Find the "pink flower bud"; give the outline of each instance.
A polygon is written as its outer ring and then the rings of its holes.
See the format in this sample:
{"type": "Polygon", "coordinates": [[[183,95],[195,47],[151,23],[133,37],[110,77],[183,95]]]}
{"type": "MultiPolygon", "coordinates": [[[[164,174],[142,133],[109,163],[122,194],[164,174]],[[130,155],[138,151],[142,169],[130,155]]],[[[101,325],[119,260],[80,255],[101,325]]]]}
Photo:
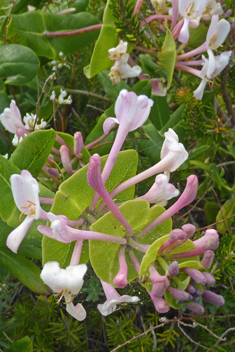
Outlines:
{"type": "Polygon", "coordinates": [[[153,296],[150,292],[148,292],[158,313],[165,313],[169,311],[170,310],[170,306],[168,304],[165,299],[161,298],[157,298],[153,296]]]}
{"type": "Polygon", "coordinates": [[[205,267],[206,271],[207,269],[208,271],[211,266],[213,262],[214,256],[214,252],[211,250],[206,250],[203,257],[202,262],[201,260],[200,264],[205,267]]]}
{"type": "Polygon", "coordinates": [[[198,248],[204,248],[204,252],[206,250],[215,250],[218,248],[219,244],[219,238],[218,233],[217,231],[213,229],[208,229],[210,230],[206,230],[206,232],[204,236],[197,240],[193,242],[197,249],[198,248]]]}
{"type": "Polygon", "coordinates": [[[195,313],[199,314],[203,314],[204,312],[204,308],[200,305],[197,303],[193,302],[189,304],[186,304],[186,306],[187,308],[195,313]]]}
{"type": "Polygon", "coordinates": [[[183,268],[182,271],[183,271],[188,275],[196,282],[202,285],[205,285],[206,284],[206,280],[202,273],[199,270],[195,269],[187,268],[183,268]]]}
{"type": "Polygon", "coordinates": [[[204,290],[202,294],[202,297],[204,301],[211,303],[217,306],[221,306],[224,305],[225,301],[223,297],[221,295],[215,294],[215,293],[208,290],[204,290]]]}
{"type": "Polygon", "coordinates": [[[172,296],[177,300],[182,301],[191,300],[192,298],[192,297],[189,293],[176,288],[168,287],[167,289],[169,293],[171,293],[172,296]]]}
{"type": "Polygon", "coordinates": [[[181,244],[181,241],[185,239],[186,235],[186,233],[180,229],[175,229],[170,232],[170,236],[169,239],[166,240],[159,249],[158,252],[159,255],[165,251],[167,248],[167,252],[169,252],[181,244]]]}
{"type": "Polygon", "coordinates": [[[212,286],[210,285],[214,285],[216,281],[214,277],[209,273],[205,272],[202,272],[202,273],[206,280],[207,285],[212,286]]]}
{"type": "Polygon", "coordinates": [[[161,298],[164,294],[167,287],[170,285],[168,280],[166,276],[161,276],[154,267],[152,264],[149,269],[150,273],[149,279],[152,281],[152,290],[151,292],[153,296],[157,298],[161,298]]]}
{"type": "Polygon", "coordinates": [[[127,277],[128,269],[128,268],[125,257],[125,248],[123,248],[119,253],[119,260],[120,268],[118,273],[115,277],[113,281],[114,285],[115,285],[119,288],[124,288],[128,283],[127,277]]]}
{"type": "Polygon", "coordinates": [[[186,224],[182,226],[182,230],[186,233],[187,237],[187,239],[191,238],[194,234],[196,231],[196,227],[194,225],[190,224],[186,224]]]}
{"type": "Polygon", "coordinates": [[[72,166],[70,157],[69,153],[69,149],[64,145],[63,144],[60,148],[61,160],[65,170],[70,174],[73,174],[72,166]]]}
{"type": "Polygon", "coordinates": [[[175,261],[171,263],[168,268],[168,273],[167,275],[171,277],[177,276],[179,272],[179,265],[177,261],[175,261]]]}
{"type": "Polygon", "coordinates": [[[83,148],[83,140],[82,133],[80,132],[76,132],[74,135],[74,153],[77,158],[81,158],[82,157],[81,153],[80,153],[83,148]]]}
{"type": "Polygon", "coordinates": [[[186,289],[187,292],[191,294],[195,294],[196,290],[194,286],[190,284],[189,284],[186,289]]]}

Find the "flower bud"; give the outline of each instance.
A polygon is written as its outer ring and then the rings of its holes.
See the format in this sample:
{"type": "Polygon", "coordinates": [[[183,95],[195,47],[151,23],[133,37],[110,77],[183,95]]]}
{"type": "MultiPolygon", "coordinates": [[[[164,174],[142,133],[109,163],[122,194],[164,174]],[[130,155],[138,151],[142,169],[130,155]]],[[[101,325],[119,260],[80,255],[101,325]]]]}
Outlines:
{"type": "Polygon", "coordinates": [[[72,174],[73,173],[71,161],[69,153],[69,149],[64,145],[63,144],[60,148],[61,160],[65,170],[70,174],[72,174]]]}
{"type": "Polygon", "coordinates": [[[189,293],[176,288],[168,287],[167,289],[169,293],[171,293],[172,296],[176,299],[180,301],[182,301],[191,300],[192,298],[191,294],[189,294],[189,293]]]}
{"type": "Polygon", "coordinates": [[[183,268],[182,271],[183,271],[188,275],[196,282],[202,285],[205,285],[206,284],[206,280],[202,273],[199,270],[195,269],[187,268],[183,268]]]}
{"type": "Polygon", "coordinates": [[[196,227],[194,225],[190,224],[186,224],[182,226],[182,230],[186,233],[187,237],[187,239],[191,238],[194,234],[196,231],[196,227]]]}
{"type": "Polygon", "coordinates": [[[81,153],[80,153],[83,148],[83,140],[82,133],[80,132],[76,132],[74,135],[74,153],[77,158],[81,158],[82,157],[81,153]]]}
{"type": "Polygon", "coordinates": [[[168,268],[168,273],[167,275],[171,277],[177,276],[179,272],[179,266],[177,261],[175,261],[171,263],[168,268]]]}
{"type": "Polygon", "coordinates": [[[207,269],[208,271],[211,266],[214,258],[214,252],[211,250],[206,250],[204,253],[204,255],[202,261],[201,260],[200,264],[205,267],[206,271],[207,269]]]}
{"type": "Polygon", "coordinates": [[[161,298],[164,294],[167,287],[170,285],[168,280],[166,276],[161,276],[154,267],[152,264],[149,269],[150,273],[149,279],[152,281],[152,290],[151,292],[153,296],[157,298],[161,298]]]}
{"type": "Polygon", "coordinates": [[[158,313],[165,313],[169,311],[170,310],[170,306],[168,304],[165,299],[161,298],[157,298],[153,296],[150,292],[148,292],[158,313]]]}
{"type": "Polygon", "coordinates": [[[207,282],[205,283],[210,286],[215,284],[216,280],[215,279],[211,274],[206,272],[202,272],[203,276],[205,277],[207,282]]]}
{"type": "Polygon", "coordinates": [[[221,306],[224,305],[225,301],[223,297],[221,295],[215,294],[215,293],[208,290],[204,290],[202,294],[202,297],[204,301],[211,303],[217,306],[221,306]]]}
{"type": "Polygon", "coordinates": [[[217,231],[213,229],[208,229],[210,230],[206,230],[206,232],[204,236],[197,240],[193,242],[197,249],[198,248],[202,248],[205,250],[215,250],[218,248],[219,244],[219,238],[218,233],[217,231]]]}
{"type": "Polygon", "coordinates": [[[186,306],[187,308],[195,313],[199,314],[203,314],[204,312],[204,308],[200,305],[197,303],[193,302],[189,304],[186,304],[186,306]]]}

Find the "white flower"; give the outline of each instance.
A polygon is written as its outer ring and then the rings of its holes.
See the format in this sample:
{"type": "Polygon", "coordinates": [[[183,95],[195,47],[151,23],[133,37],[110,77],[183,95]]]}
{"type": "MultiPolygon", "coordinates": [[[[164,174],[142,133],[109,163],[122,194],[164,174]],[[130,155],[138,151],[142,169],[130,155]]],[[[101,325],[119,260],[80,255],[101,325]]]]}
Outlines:
{"type": "Polygon", "coordinates": [[[59,55],[60,57],[64,56],[63,52],[61,51],[60,50],[59,55]]]}
{"type": "Polygon", "coordinates": [[[109,53],[109,58],[116,61],[120,59],[127,51],[127,42],[124,42],[121,40],[118,45],[117,47],[109,49],[108,51],[109,53]]]}
{"type": "Polygon", "coordinates": [[[53,89],[51,96],[50,95],[50,100],[53,100],[51,101],[55,100],[56,96],[55,92],[53,89]]]}
{"type": "Polygon", "coordinates": [[[22,170],[21,175],[13,174],[10,178],[12,192],[15,203],[18,209],[22,212],[20,218],[23,214],[27,215],[23,222],[14,230],[10,233],[7,239],[7,246],[16,254],[19,246],[33,222],[36,218],[36,220],[40,218],[41,210],[39,199],[39,186],[37,180],[33,178],[30,172],[26,170],[22,170]]]}
{"type": "Polygon", "coordinates": [[[60,269],[59,263],[55,262],[49,262],[45,264],[40,276],[43,281],[47,285],[51,288],[53,292],[60,294],[65,298],[66,305],[66,309],[71,316],[80,321],[84,320],[86,317],[86,312],[82,305],[78,303],[75,307],[72,302],[73,296],[78,294],[80,291],[84,282],[83,278],[87,270],[86,264],[75,265],[71,265],[64,269],[60,269]]]}
{"type": "Polygon", "coordinates": [[[16,134],[18,129],[26,130],[23,124],[21,119],[21,115],[19,110],[14,100],[12,100],[10,104],[10,108],[5,108],[2,114],[0,114],[0,120],[3,126],[10,132],[16,134]]]}
{"type": "Polygon", "coordinates": [[[105,282],[101,281],[105,294],[107,299],[104,304],[100,304],[97,306],[100,312],[103,316],[106,316],[112,313],[116,310],[118,304],[127,302],[131,302],[134,303],[139,301],[140,299],[136,296],[132,296],[126,295],[120,296],[116,289],[112,286],[108,284],[105,282]]]}
{"type": "Polygon", "coordinates": [[[7,159],[8,159],[9,156],[7,152],[3,157],[7,159]]]}
{"type": "MultiPolygon", "coordinates": [[[[12,144],[15,146],[17,146],[22,142],[23,138],[22,136],[17,136],[19,135],[15,134],[12,140],[12,144]]],[[[27,136],[26,133],[25,136],[27,136]]]]}
{"type": "Polygon", "coordinates": [[[127,53],[123,55],[119,61],[116,61],[114,66],[112,67],[111,68],[110,72],[108,75],[114,84],[116,84],[120,83],[121,79],[125,79],[134,77],[138,77],[141,72],[141,68],[138,66],[137,65],[132,67],[127,63],[129,58],[129,53],[128,55],[127,53]]]}
{"type": "Polygon", "coordinates": [[[155,9],[157,14],[164,14],[168,12],[168,9],[166,5],[166,0],[150,0],[152,5],[155,9]]]}
{"type": "MultiPolygon", "coordinates": [[[[188,28],[191,20],[192,21],[197,20],[201,15],[205,9],[207,5],[207,0],[201,1],[203,0],[193,0],[195,1],[187,0],[179,0],[179,12],[181,16],[183,16],[184,23],[179,36],[179,41],[183,43],[187,43],[189,39],[189,30],[188,28]]],[[[194,27],[198,25],[199,25],[199,21],[193,24],[194,27]]]]}
{"type": "Polygon", "coordinates": [[[222,54],[218,56],[214,56],[213,53],[213,60],[211,57],[211,60],[206,59],[204,55],[202,55],[202,59],[203,59],[205,63],[204,64],[200,75],[202,79],[201,83],[198,87],[194,92],[194,94],[195,98],[201,100],[203,96],[204,90],[206,86],[207,82],[214,78],[223,71],[224,68],[228,65],[231,52],[223,52],[222,54]]]}
{"type": "Polygon", "coordinates": [[[208,2],[205,10],[202,15],[202,19],[205,20],[209,21],[213,15],[221,15],[223,14],[223,10],[222,7],[220,3],[216,2],[216,0],[208,0],[208,2]]]}

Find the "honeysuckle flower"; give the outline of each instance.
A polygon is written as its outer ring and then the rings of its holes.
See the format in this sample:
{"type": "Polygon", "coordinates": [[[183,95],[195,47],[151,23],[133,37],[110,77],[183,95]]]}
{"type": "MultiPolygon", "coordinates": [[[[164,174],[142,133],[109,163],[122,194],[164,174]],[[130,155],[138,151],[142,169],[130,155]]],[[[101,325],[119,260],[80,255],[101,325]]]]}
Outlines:
{"type": "Polygon", "coordinates": [[[168,177],[164,174],[160,174],[156,176],[154,184],[146,194],[140,197],[136,198],[137,199],[144,199],[148,201],[150,203],[158,204],[164,206],[167,204],[167,201],[179,195],[179,190],[175,188],[175,186],[174,185],[169,183],[168,181],[168,177]]]}
{"type": "Polygon", "coordinates": [[[141,72],[141,67],[136,65],[136,66],[131,67],[128,63],[129,58],[129,54],[127,54],[129,53],[123,54],[119,61],[116,61],[113,67],[112,66],[108,75],[110,78],[113,84],[117,84],[121,82],[121,79],[125,79],[129,78],[138,77],[141,72]]]}
{"type": "Polygon", "coordinates": [[[135,303],[141,300],[137,296],[133,296],[125,295],[121,296],[116,290],[114,287],[107,283],[101,280],[101,283],[105,294],[107,299],[104,304],[100,304],[97,306],[100,313],[104,316],[106,316],[112,313],[116,310],[118,304],[125,303],[135,303]]]}
{"type": "Polygon", "coordinates": [[[64,269],[60,269],[59,263],[55,262],[47,262],[44,266],[40,276],[44,283],[50,287],[54,293],[61,294],[65,299],[67,312],[71,315],[76,319],[80,321],[84,320],[86,317],[86,312],[82,305],[78,303],[75,307],[72,302],[73,296],[78,294],[82,287],[84,282],[83,278],[87,270],[86,264],[75,265],[71,265],[64,269]]]}
{"type": "Polygon", "coordinates": [[[72,175],[75,171],[72,170],[72,165],[69,153],[69,150],[67,146],[63,145],[60,148],[61,161],[62,161],[63,166],[66,171],[67,172],[72,175]]]}
{"type": "Polygon", "coordinates": [[[202,57],[204,61],[205,62],[201,71],[200,76],[203,79],[197,89],[193,92],[195,98],[201,100],[203,96],[204,90],[209,80],[215,77],[222,72],[224,68],[228,65],[230,56],[232,54],[229,52],[224,52],[218,56],[215,57],[212,52],[211,50],[210,52],[210,56],[209,60],[204,57],[204,55],[202,55],[202,57]]]}
{"type": "Polygon", "coordinates": [[[128,43],[121,40],[120,41],[117,47],[109,49],[108,51],[109,53],[109,59],[117,61],[118,60],[126,53],[127,53],[127,47],[128,43]]]}
{"type": "Polygon", "coordinates": [[[52,101],[56,99],[56,95],[54,90],[53,89],[51,96],[50,95],[50,100],[52,100],[52,101]]]}
{"type": "Polygon", "coordinates": [[[177,276],[179,273],[179,265],[177,261],[175,261],[171,263],[170,264],[167,271],[167,276],[172,277],[177,276]]]}
{"type": "Polygon", "coordinates": [[[186,307],[193,312],[197,314],[203,314],[204,312],[204,308],[202,306],[195,302],[193,302],[189,304],[186,304],[186,307]]]}
{"type": "Polygon", "coordinates": [[[203,13],[205,9],[207,4],[207,0],[202,1],[200,0],[193,0],[195,1],[187,0],[179,0],[179,12],[183,18],[184,22],[183,26],[180,32],[179,41],[183,43],[187,43],[189,39],[189,28],[188,30],[190,20],[194,20],[198,18],[203,13]]]}
{"type": "MultiPolygon", "coordinates": [[[[19,136],[16,134],[15,134],[12,140],[12,144],[15,146],[17,146],[22,142],[24,137],[20,136],[19,136]]],[[[25,136],[27,136],[26,133],[25,136]]]]}
{"type": "Polygon", "coordinates": [[[157,174],[158,173],[167,171],[168,173],[176,170],[188,157],[188,153],[185,149],[182,143],[179,143],[177,134],[170,128],[165,134],[165,140],[162,147],[161,154],[161,161],[156,164],[148,169],[117,186],[110,194],[113,197],[124,190],[148,178],[157,174]]]}
{"type": "Polygon", "coordinates": [[[80,153],[83,148],[83,137],[81,132],[76,132],[74,135],[74,153],[77,158],[81,158],[82,156],[82,154],[80,153]]]}
{"type": "Polygon", "coordinates": [[[205,267],[206,271],[207,269],[208,271],[211,266],[213,262],[214,256],[214,252],[211,250],[206,250],[204,253],[203,259],[201,260],[200,264],[205,267]]]}
{"type": "Polygon", "coordinates": [[[156,11],[157,14],[164,14],[168,12],[168,7],[166,5],[166,0],[150,0],[152,5],[156,11]]]}
{"type": "Polygon", "coordinates": [[[164,298],[158,298],[154,296],[151,292],[148,292],[158,313],[160,313],[160,314],[168,312],[170,309],[170,307],[164,298]]]}
{"type": "MultiPolygon", "coordinates": [[[[119,124],[119,126],[115,140],[105,165],[102,174],[102,178],[104,185],[107,180],[110,174],[115,162],[119,152],[129,132],[135,130],[144,124],[148,117],[150,112],[150,110],[153,105],[153,101],[144,95],[137,96],[134,92],[129,92],[123,88],[120,92],[115,104],[115,112],[116,118],[111,117],[106,119],[103,126],[104,132],[107,134],[115,124],[119,124]]],[[[97,203],[98,197],[95,193],[92,203],[93,207],[97,203]]]]}
{"type": "MultiPolygon", "coordinates": [[[[48,219],[51,223],[50,227],[41,225],[37,226],[38,231],[49,238],[57,240],[64,243],[70,243],[74,241],[81,240],[86,240],[90,239],[110,242],[114,242],[122,244],[126,244],[126,239],[114,236],[93,231],[79,230],[73,228],[68,226],[69,222],[66,216],[60,215],[56,215],[50,212],[46,214],[48,219]]],[[[73,224],[74,226],[81,225],[77,221],[73,224]]]]}
{"type": "Polygon", "coordinates": [[[192,300],[192,297],[190,293],[189,295],[189,293],[176,288],[170,287],[168,287],[167,290],[176,300],[183,301],[192,300]]]}
{"type": "Polygon", "coordinates": [[[15,203],[18,209],[22,212],[20,218],[23,214],[27,215],[23,222],[15,229],[10,233],[7,239],[6,243],[9,249],[11,249],[16,254],[19,246],[33,222],[35,220],[39,219],[43,211],[40,206],[39,197],[39,187],[38,183],[35,178],[33,178],[30,172],[26,170],[22,170],[21,175],[13,174],[10,178],[12,192],[15,203]]]}
{"type": "Polygon", "coordinates": [[[36,130],[43,129],[45,128],[47,123],[41,119],[41,120],[40,124],[35,124],[35,120],[37,119],[35,114],[31,114],[27,113],[26,114],[23,119],[23,122],[24,120],[26,130],[31,131],[36,130]]]}
{"type": "Polygon", "coordinates": [[[118,287],[119,288],[124,288],[128,283],[127,277],[128,269],[128,268],[125,257],[125,248],[122,248],[119,253],[119,263],[120,267],[119,271],[115,277],[113,281],[114,285],[118,287]]]}
{"type": "Polygon", "coordinates": [[[214,285],[216,281],[212,274],[206,272],[202,272],[202,273],[206,280],[206,284],[209,286],[210,286],[214,285]]]}
{"type": "Polygon", "coordinates": [[[204,301],[211,303],[217,306],[221,306],[224,305],[225,301],[223,297],[220,295],[214,293],[208,290],[204,290],[202,294],[202,297],[204,301]]]}
{"type": "Polygon", "coordinates": [[[155,268],[154,265],[150,265],[149,270],[150,273],[149,278],[152,282],[152,289],[151,293],[154,297],[158,298],[162,298],[164,294],[166,289],[168,288],[170,284],[166,276],[161,276],[155,268]]]}
{"type": "MultiPolygon", "coordinates": [[[[169,208],[157,218],[152,222],[144,229],[143,229],[137,237],[140,237],[146,234],[150,231],[155,227],[165,221],[181,209],[192,202],[195,198],[197,193],[198,187],[198,180],[196,176],[194,175],[190,175],[187,179],[187,183],[185,188],[182,194],[178,200],[169,208]]],[[[184,254],[185,253],[178,253],[180,254],[174,254],[176,260],[176,256],[184,254]]],[[[173,256],[172,257],[174,260],[173,256]]]]}
{"type": "Polygon", "coordinates": [[[20,129],[24,131],[26,133],[25,127],[23,123],[22,124],[21,116],[20,112],[14,100],[11,100],[10,107],[11,108],[5,108],[3,112],[3,113],[0,114],[0,121],[5,128],[10,132],[14,134],[17,134],[17,130],[20,129]]]}
{"type": "Polygon", "coordinates": [[[183,271],[188,275],[196,282],[199,284],[204,285],[206,284],[206,279],[200,271],[196,269],[188,268],[187,268],[180,269],[183,271]]]}
{"type": "Polygon", "coordinates": [[[223,10],[221,4],[219,3],[215,0],[208,0],[206,8],[202,14],[201,18],[204,20],[209,21],[213,15],[221,15],[223,14],[223,10]]]}
{"type": "Polygon", "coordinates": [[[165,79],[163,78],[157,78],[155,79],[151,79],[152,89],[151,93],[152,95],[161,96],[166,96],[167,92],[167,90],[165,86],[164,88],[165,79]]]}
{"type": "MultiPolygon", "coordinates": [[[[90,159],[88,168],[87,177],[88,184],[96,191],[98,195],[100,195],[103,200],[108,207],[109,209],[116,218],[124,227],[129,234],[130,234],[134,233],[130,225],[122,213],[109,194],[104,185],[101,175],[101,164],[100,157],[98,154],[94,154],[90,159]]],[[[92,199],[91,208],[92,208],[96,207],[95,206],[92,199]]]]}

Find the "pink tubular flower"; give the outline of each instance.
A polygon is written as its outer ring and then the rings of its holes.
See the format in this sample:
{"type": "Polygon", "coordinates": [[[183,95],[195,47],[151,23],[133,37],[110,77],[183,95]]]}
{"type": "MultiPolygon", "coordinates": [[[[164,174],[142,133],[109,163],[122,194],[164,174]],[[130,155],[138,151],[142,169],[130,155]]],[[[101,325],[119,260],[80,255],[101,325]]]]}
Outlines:
{"type": "Polygon", "coordinates": [[[69,153],[69,148],[64,145],[63,144],[60,148],[61,160],[65,170],[67,170],[65,171],[72,175],[75,172],[72,169],[72,165],[69,153]]]}
{"type": "Polygon", "coordinates": [[[153,94],[151,95],[162,96],[166,96],[167,92],[167,90],[165,86],[164,88],[165,79],[163,78],[158,78],[154,79],[151,79],[152,89],[151,93],[153,94]]]}
{"type": "MultiPolygon", "coordinates": [[[[179,38],[179,41],[183,43],[187,43],[189,39],[189,31],[188,26],[189,28],[190,21],[198,19],[201,15],[205,9],[207,4],[207,0],[203,1],[199,0],[190,1],[192,0],[179,0],[179,12],[184,19],[184,24],[181,30],[179,38]]],[[[198,24],[199,26],[199,21],[198,24]]]]}
{"type": "Polygon", "coordinates": [[[119,253],[119,263],[120,267],[119,271],[115,277],[113,281],[114,285],[118,287],[119,288],[124,288],[128,283],[127,277],[128,269],[128,268],[125,257],[125,248],[122,248],[120,252],[119,253]]]}
{"type": "Polygon", "coordinates": [[[189,293],[176,288],[168,287],[167,290],[176,300],[182,301],[191,300],[192,298],[191,294],[189,294],[189,293]]]}
{"type": "Polygon", "coordinates": [[[193,302],[189,304],[186,304],[186,307],[190,310],[197,314],[203,314],[204,312],[204,308],[200,305],[197,303],[193,302]]]}
{"type": "Polygon", "coordinates": [[[176,187],[172,184],[168,183],[168,178],[167,176],[163,174],[159,174],[156,178],[154,184],[146,194],[140,197],[136,198],[137,199],[144,199],[146,200],[150,203],[152,203],[164,206],[166,205],[168,200],[172,199],[173,197],[177,197],[179,194],[179,190],[175,188],[176,187]]]}
{"type": "Polygon", "coordinates": [[[224,305],[225,301],[223,297],[220,295],[214,293],[208,290],[204,290],[202,294],[202,297],[204,301],[211,303],[217,306],[221,306],[224,305]]]}
{"type": "Polygon", "coordinates": [[[14,253],[17,253],[18,248],[30,227],[35,219],[38,219],[46,213],[41,209],[39,199],[39,187],[38,183],[35,178],[33,178],[30,172],[26,170],[22,170],[21,175],[13,174],[10,178],[11,186],[13,197],[17,207],[22,213],[20,219],[23,214],[27,215],[23,222],[14,230],[8,236],[6,244],[14,253]]]}
{"type": "Polygon", "coordinates": [[[74,153],[77,158],[81,158],[82,157],[81,153],[80,153],[83,148],[83,140],[82,133],[80,132],[76,132],[74,135],[74,153]]]}
{"type": "Polygon", "coordinates": [[[84,320],[86,317],[86,312],[82,305],[78,303],[75,307],[72,301],[72,295],[76,295],[79,293],[84,282],[83,278],[87,270],[87,266],[85,264],[75,265],[71,265],[64,269],[60,269],[59,263],[55,262],[47,262],[44,267],[40,275],[41,278],[44,282],[47,285],[51,288],[53,292],[60,294],[65,298],[66,305],[66,309],[71,316],[80,321],[84,320]]]}
{"type": "Polygon", "coordinates": [[[158,313],[165,313],[169,311],[170,309],[170,307],[164,298],[158,298],[154,296],[151,292],[148,292],[158,313]]]}
{"type": "Polygon", "coordinates": [[[214,252],[211,250],[206,250],[204,253],[203,259],[201,260],[200,264],[205,267],[206,271],[207,269],[208,271],[211,266],[213,262],[214,256],[214,252]]]}
{"type": "Polygon", "coordinates": [[[166,289],[168,288],[170,284],[166,276],[161,276],[152,264],[149,268],[149,272],[150,272],[149,278],[152,282],[152,289],[151,293],[154,297],[159,298],[163,297],[164,294],[166,289]]]}
{"type": "Polygon", "coordinates": [[[118,304],[127,302],[128,303],[130,302],[135,303],[139,301],[140,299],[136,296],[131,297],[133,296],[126,295],[120,296],[116,289],[107,283],[103,281],[101,281],[102,286],[107,299],[104,304],[100,304],[97,306],[100,313],[104,316],[106,316],[112,313],[116,310],[118,304]]]}
{"type": "Polygon", "coordinates": [[[20,129],[21,129],[25,132],[23,133],[28,133],[28,130],[27,132],[23,123],[22,124],[21,116],[20,112],[14,100],[12,100],[10,104],[10,108],[5,108],[3,112],[0,116],[0,120],[4,127],[10,132],[14,134],[17,134],[17,130],[20,129]]]}

